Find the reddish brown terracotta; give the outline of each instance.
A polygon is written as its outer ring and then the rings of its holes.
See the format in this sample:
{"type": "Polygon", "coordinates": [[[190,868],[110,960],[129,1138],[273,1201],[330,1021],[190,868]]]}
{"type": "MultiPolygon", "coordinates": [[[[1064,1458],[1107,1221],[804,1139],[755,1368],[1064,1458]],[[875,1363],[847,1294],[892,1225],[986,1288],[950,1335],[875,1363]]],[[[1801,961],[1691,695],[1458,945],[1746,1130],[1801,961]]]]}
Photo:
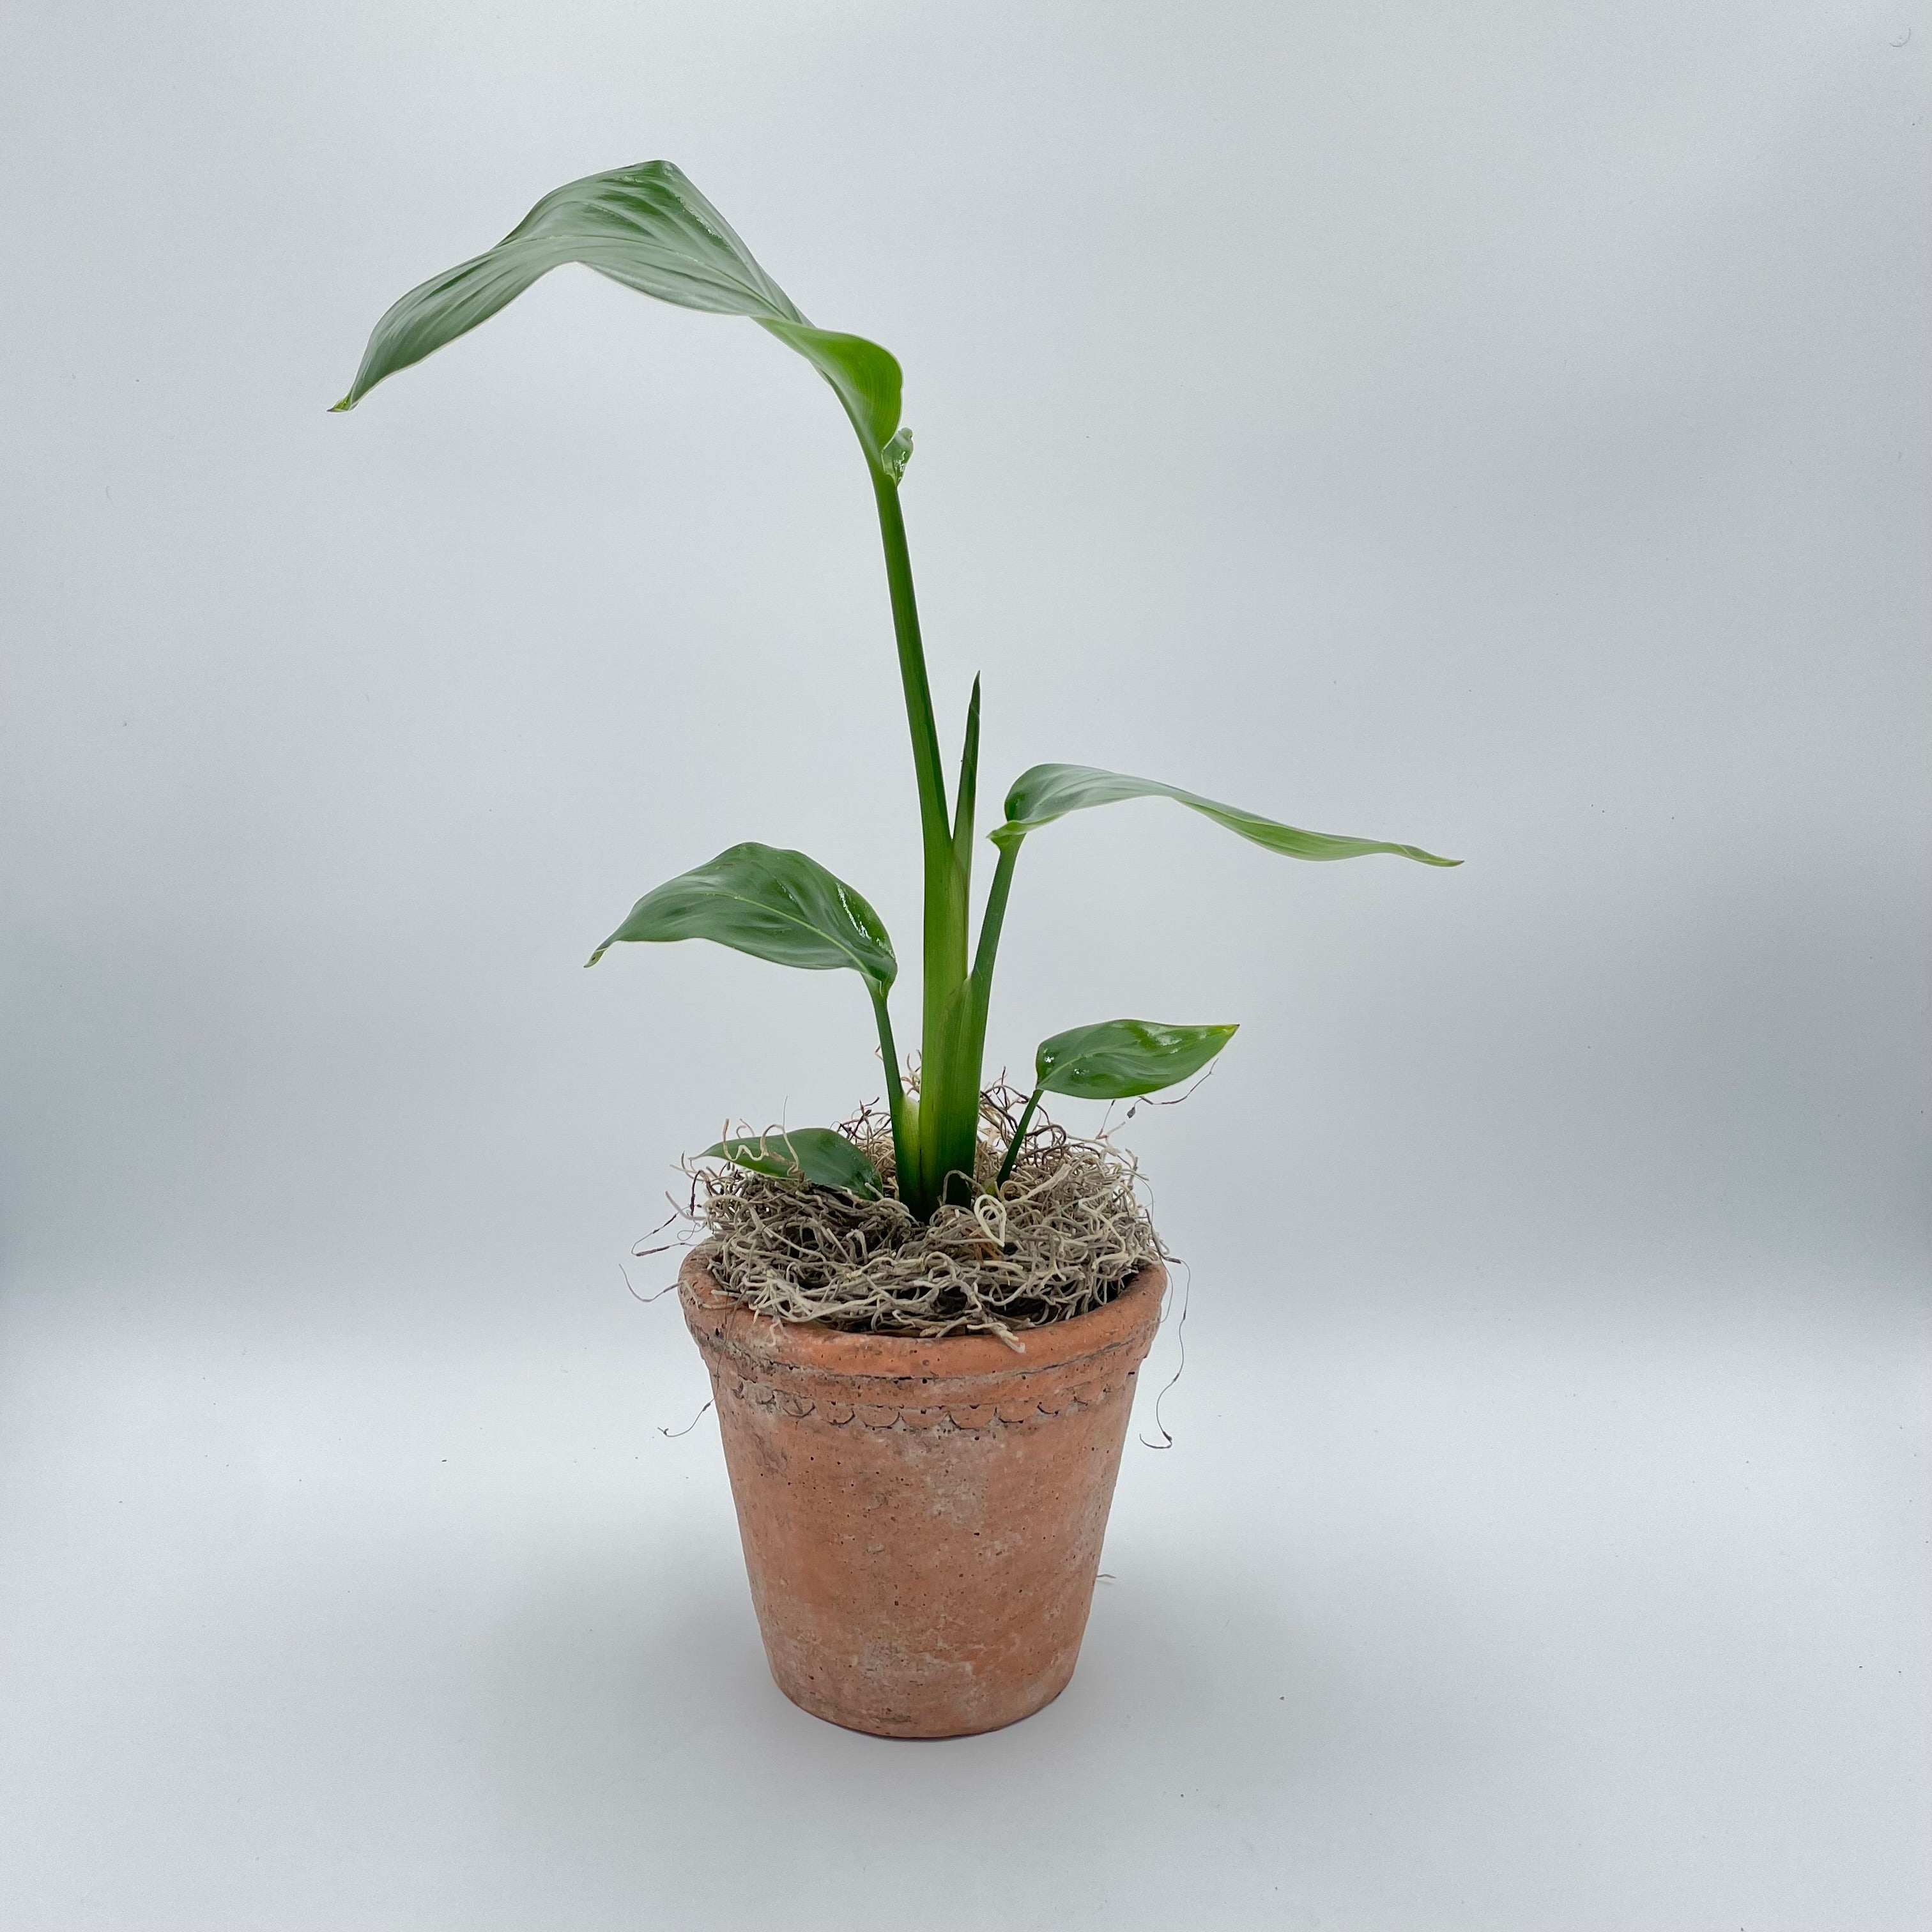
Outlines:
{"type": "Polygon", "coordinates": [[[986,1334],[925,1340],[761,1320],[722,1296],[698,1254],[680,1276],[685,1316],[710,1370],[754,1604],[774,1678],[804,1709],[842,1726],[889,1737],[937,1738],[992,1730],[1033,1714],[1060,1693],[1072,1676],[1084,1632],[1138,1370],[1156,1330],[1167,1276],[1151,1264],[1108,1305],[1072,1320],[1020,1331],[1024,1354],[986,1334]]]}

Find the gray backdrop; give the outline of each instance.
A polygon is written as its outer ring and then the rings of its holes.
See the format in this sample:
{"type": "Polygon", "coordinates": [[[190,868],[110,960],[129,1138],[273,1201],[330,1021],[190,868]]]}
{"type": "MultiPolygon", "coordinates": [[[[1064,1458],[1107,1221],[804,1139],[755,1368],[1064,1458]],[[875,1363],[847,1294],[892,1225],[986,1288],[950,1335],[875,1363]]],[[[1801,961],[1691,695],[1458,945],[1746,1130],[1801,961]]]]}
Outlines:
{"type": "Polygon", "coordinates": [[[2,27],[4,296],[4,1466],[8,1922],[41,1928],[1831,1927],[1890,1932],[1931,1906],[1924,1832],[1928,57],[1921,4],[324,4],[20,2],[2,27]],[[350,416],[326,413],[376,315],[505,231],[541,191],[606,166],[677,160],[814,319],[892,348],[919,440],[904,490],[949,739],[976,670],[986,686],[986,792],[1043,759],[1147,772],[1324,830],[1416,841],[1468,863],[1303,867],[1151,802],[1030,842],[1014,898],[992,1051],[1017,1069],[1043,1034],[1114,1013],[1245,1023],[1189,1102],[1123,1136],[1192,1271],[1176,1441],[1130,1450],[1086,1658],[1059,1704],[987,1738],[892,1746],[784,1704],[764,1677],[704,1398],[673,1303],[618,1266],[724,1118],[830,1120],[878,1091],[868,1014],[844,975],[790,975],[711,947],[628,949],[579,970],[631,899],[739,839],[798,844],[859,884],[916,953],[916,837],[881,574],[865,477],[832,398],[757,330],[565,272],[350,416]]]}

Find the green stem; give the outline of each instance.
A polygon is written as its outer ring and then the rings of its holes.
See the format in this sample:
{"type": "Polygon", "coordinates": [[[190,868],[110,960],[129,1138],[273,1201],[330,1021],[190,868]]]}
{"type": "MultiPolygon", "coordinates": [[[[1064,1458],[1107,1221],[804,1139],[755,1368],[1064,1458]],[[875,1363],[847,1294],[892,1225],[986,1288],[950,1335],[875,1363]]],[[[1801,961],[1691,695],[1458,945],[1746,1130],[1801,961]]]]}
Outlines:
{"type": "Polygon", "coordinates": [[[997,1194],[1010,1178],[1024,1138],[1044,1090],[1043,1087],[1036,1088],[1028,1100],[997,1177],[994,1192],[997,1194]]]}
{"type": "Polygon", "coordinates": [[[980,1120],[980,1060],[973,1021],[974,1000],[966,962],[980,729],[981,684],[976,676],[968,711],[956,792],[950,872],[946,880],[948,950],[943,964],[949,991],[937,1030],[928,1036],[921,1066],[933,1106],[927,1150],[928,1181],[935,1185],[939,1200],[964,1204],[974,1193],[980,1120]]]}
{"type": "Polygon", "coordinates": [[[904,522],[896,482],[875,464],[872,472],[920,800],[923,856],[923,969],[921,1080],[916,1163],[902,1174],[902,1196],[920,1219],[928,1218],[944,1189],[955,1046],[949,1019],[956,992],[966,980],[968,878],[956,864],[904,522]]]}
{"type": "Polygon", "coordinates": [[[940,749],[922,640],[905,530],[896,483],[875,465],[872,474],[886,563],[896,644],[920,803],[922,837],[929,868],[940,851],[950,851],[950,826],[940,749]]]}
{"type": "Polygon", "coordinates": [[[964,1036],[958,1043],[957,1058],[962,1066],[969,1066],[975,1106],[974,1132],[976,1141],[978,1089],[982,1079],[992,978],[1021,839],[998,839],[1000,853],[982,916],[964,1019],[964,1036]]]}
{"type": "Polygon", "coordinates": [[[905,1099],[886,994],[868,981],[868,989],[872,996],[886,1075],[895,1161],[902,1200],[907,1197],[908,1178],[913,1172],[910,1164],[914,1152],[905,1132],[905,1099]]]}
{"type": "Polygon", "coordinates": [[[1000,851],[982,920],[980,939],[971,974],[980,1030],[982,1042],[992,979],[1007,904],[1021,843],[1021,838],[1001,838],[997,832],[994,836],[1000,851]]]}

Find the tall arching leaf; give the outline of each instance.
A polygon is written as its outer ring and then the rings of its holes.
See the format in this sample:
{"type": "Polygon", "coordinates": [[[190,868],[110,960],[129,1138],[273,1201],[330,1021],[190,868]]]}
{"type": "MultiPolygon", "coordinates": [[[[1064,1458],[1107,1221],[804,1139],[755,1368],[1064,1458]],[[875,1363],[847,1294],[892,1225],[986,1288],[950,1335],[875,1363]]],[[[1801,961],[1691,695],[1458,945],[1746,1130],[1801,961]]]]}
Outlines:
{"type": "Polygon", "coordinates": [[[862,896],[802,853],[748,842],[729,848],[706,864],[671,880],[639,899],[622,923],[595,951],[586,964],[594,965],[614,944],[706,939],[775,963],[813,970],[848,968],[858,973],[879,1001],[896,977],[897,962],[884,924],[862,896]]]}
{"type": "Polygon", "coordinates": [[[886,471],[896,483],[902,474],[911,454],[911,432],[898,430],[903,377],[897,359],[880,346],[860,336],[819,329],[806,323],[762,319],[760,326],[809,360],[836,391],[871,461],[886,471]]]}
{"type": "Polygon", "coordinates": [[[1376,854],[1394,854],[1438,867],[1458,866],[1461,861],[1443,858],[1413,846],[1306,831],[1214,801],[1168,784],[1084,766],[1058,764],[1039,765],[1024,772],[1010,789],[1005,805],[1006,822],[989,835],[1001,847],[1016,845],[1028,833],[1077,810],[1142,796],[1171,798],[1268,850],[1307,860],[1333,860],[1376,854]]]}
{"type": "Polygon", "coordinates": [[[901,406],[901,370],[888,351],[862,338],[816,328],[760,265],[720,214],[672,163],[658,160],[586,177],[547,194],[496,247],[421,284],[400,298],[377,322],[353,382],[335,410],[350,410],[376,384],[479,325],[555,267],[579,262],[631,289],[688,308],[753,319],[809,361],[837,392],[872,464],[897,476],[904,453],[890,454],[901,406]]]}

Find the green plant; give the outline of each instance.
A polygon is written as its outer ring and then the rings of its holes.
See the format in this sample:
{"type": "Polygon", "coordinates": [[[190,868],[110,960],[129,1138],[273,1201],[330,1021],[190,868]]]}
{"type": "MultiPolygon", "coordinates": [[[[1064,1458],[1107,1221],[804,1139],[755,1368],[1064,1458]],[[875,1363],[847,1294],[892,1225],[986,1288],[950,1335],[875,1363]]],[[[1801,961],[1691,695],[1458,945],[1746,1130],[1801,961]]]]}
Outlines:
{"type": "MultiPolygon", "coordinates": [[[[858,436],[877,506],[917,789],[924,872],[923,987],[917,1092],[902,1080],[887,1002],[898,964],[884,924],[860,894],[800,852],[743,843],[645,895],[587,963],[617,943],[706,938],[765,959],[808,970],[854,970],[871,995],[886,1075],[899,1193],[919,1219],[972,1193],[989,994],[1015,868],[1025,837],[1070,812],[1135,797],[1168,797],[1274,852],[1316,861],[1390,853],[1436,866],[1454,864],[1412,846],[1304,832],[1163,784],[1072,764],[1042,764],[1024,772],[1006,794],[1004,821],[989,833],[999,856],[968,958],[981,694],[976,679],[967,715],[956,789],[949,806],[898,493],[913,442],[900,422],[902,370],[878,344],[813,326],[758,264],[720,214],[673,164],[658,160],[586,178],[547,195],[500,244],[405,294],[377,322],[349,392],[334,407],[347,410],[378,382],[478,326],[554,267],[580,262],[633,290],[690,308],[749,318],[812,364],[836,393],[858,436]]],[[[1054,1036],[1038,1049],[1036,1084],[1000,1178],[1043,1092],[1111,1098],[1145,1094],[1184,1080],[1219,1052],[1234,1027],[1170,1027],[1116,1020],[1054,1036]]],[[[866,1192],[880,1185],[872,1164],[830,1130],[802,1129],[759,1139],[722,1142],[709,1151],[753,1167],[866,1192]]]]}

